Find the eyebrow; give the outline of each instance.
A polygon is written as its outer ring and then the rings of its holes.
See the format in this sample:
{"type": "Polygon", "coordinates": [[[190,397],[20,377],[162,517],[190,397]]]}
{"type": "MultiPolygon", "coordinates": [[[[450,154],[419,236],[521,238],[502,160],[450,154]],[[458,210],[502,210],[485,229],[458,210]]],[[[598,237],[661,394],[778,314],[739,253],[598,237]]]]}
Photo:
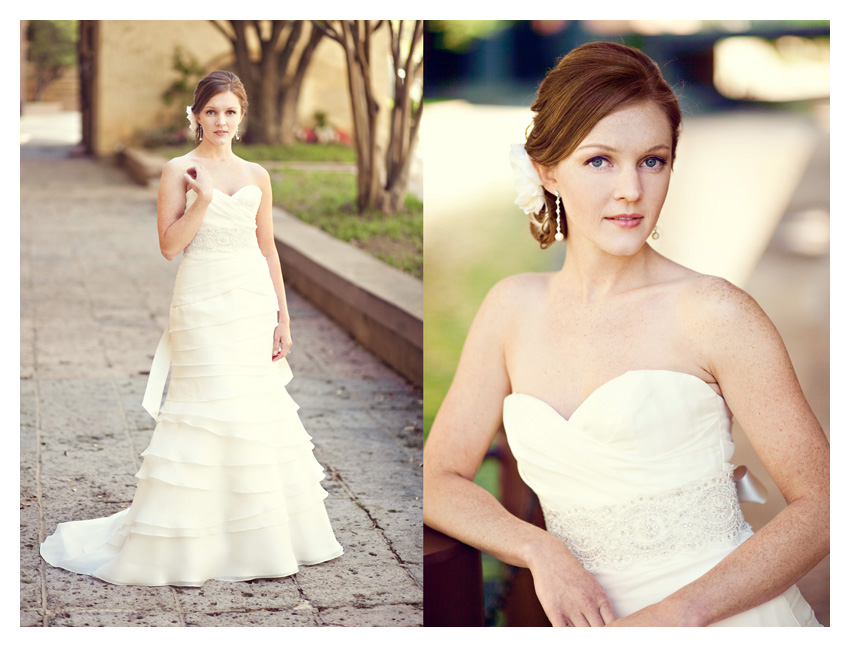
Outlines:
{"type": "MultiPolygon", "coordinates": [[[[586,148],[595,148],[605,150],[612,152],[621,152],[615,147],[610,146],[603,144],[591,144],[593,143],[580,146],[576,149],[577,151],[586,148]]],[[[654,146],[647,149],[646,152],[651,152],[659,150],[671,150],[671,146],[664,144],[659,144],[654,146]]]]}

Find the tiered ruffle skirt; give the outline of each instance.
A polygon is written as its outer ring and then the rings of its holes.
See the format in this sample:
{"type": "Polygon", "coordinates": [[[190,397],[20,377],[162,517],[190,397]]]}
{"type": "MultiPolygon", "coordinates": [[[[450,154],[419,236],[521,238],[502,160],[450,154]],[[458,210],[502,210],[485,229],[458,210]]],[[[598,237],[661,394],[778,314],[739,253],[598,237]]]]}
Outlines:
{"type": "Polygon", "coordinates": [[[292,376],[285,361],[271,363],[272,335],[277,319],[277,303],[265,260],[256,249],[236,253],[186,256],[178,273],[169,324],[154,360],[146,403],[155,395],[151,412],[158,421],[138,474],[137,492],[130,507],[108,518],[62,523],[41,547],[42,555],[50,564],[119,584],[199,586],[209,579],[234,581],[288,576],[296,572],[299,566],[331,560],[344,552],[335,538],[324,506],[323,469],[313,456],[313,445],[297,414],[298,407],[284,388],[292,376]],[[166,400],[158,412],[165,371],[170,364],[171,376],[166,400]]]}

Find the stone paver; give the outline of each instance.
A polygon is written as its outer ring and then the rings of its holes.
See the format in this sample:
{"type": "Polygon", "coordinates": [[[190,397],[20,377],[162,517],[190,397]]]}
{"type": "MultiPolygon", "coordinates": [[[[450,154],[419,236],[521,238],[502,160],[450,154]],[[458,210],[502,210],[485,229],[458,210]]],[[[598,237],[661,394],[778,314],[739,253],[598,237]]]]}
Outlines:
{"type": "Polygon", "coordinates": [[[293,291],[288,291],[294,341],[290,361],[295,377],[288,387],[315,445],[315,455],[326,469],[327,509],[346,554],[333,562],[307,567],[289,578],[233,583],[211,581],[199,588],[117,586],[49,566],[39,557],[38,546],[60,521],[106,516],[127,506],[132,499],[140,458],[155,424],[140,406],[153,353],[165,325],[178,261],[168,262],[160,255],[157,244],[155,191],[132,184],[120,169],[88,159],[55,159],[37,150],[28,154],[21,152],[21,392],[21,626],[416,626],[422,624],[422,578],[421,551],[422,395],[293,291]]]}

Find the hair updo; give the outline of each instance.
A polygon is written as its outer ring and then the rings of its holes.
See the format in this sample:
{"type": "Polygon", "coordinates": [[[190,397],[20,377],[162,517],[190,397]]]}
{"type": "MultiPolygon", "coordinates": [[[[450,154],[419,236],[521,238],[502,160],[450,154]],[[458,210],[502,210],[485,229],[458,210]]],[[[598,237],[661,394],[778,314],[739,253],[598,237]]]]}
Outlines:
{"type": "MultiPolygon", "coordinates": [[[[210,73],[199,82],[195,91],[193,104],[190,109],[196,116],[216,95],[227,92],[231,92],[240,100],[241,116],[245,117],[248,107],[248,101],[247,94],[240,79],[233,73],[219,70],[210,73]]],[[[195,143],[200,143],[203,135],[202,128],[199,123],[195,131],[195,143]]]]}
{"type": "MultiPolygon", "coordinates": [[[[671,168],[674,159],[681,122],[681,112],[675,95],[664,79],[657,64],[644,53],[636,49],[612,42],[592,42],[578,47],[562,58],[543,80],[531,109],[535,113],[531,131],[525,144],[525,150],[533,161],[544,166],[552,166],[570,155],[600,121],[613,112],[647,100],[653,102],[668,116],[672,133],[671,168]]],[[[556,211],[555,196],[544,189],[545,205],[539,213],[530,215],[530,232],[544,250],[554,242],[557,228],[554,215],[556,211]]],[[[561,230],[567,236],[567,221],[562,211],[561,230]]]]}

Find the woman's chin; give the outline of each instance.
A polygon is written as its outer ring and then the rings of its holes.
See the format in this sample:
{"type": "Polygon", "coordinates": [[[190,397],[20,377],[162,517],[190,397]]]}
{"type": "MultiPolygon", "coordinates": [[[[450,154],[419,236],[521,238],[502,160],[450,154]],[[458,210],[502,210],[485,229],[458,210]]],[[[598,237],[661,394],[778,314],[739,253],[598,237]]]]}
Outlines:
{"type": "Polygon", "coordinates": [[[641,251],[644,247],[646,243],[645,239],[638,237],[633,237],[633,239],[627,240],[612,241],[601,246],[602,250],[612,256],[623,257],[633,256],[641,251]]]}

